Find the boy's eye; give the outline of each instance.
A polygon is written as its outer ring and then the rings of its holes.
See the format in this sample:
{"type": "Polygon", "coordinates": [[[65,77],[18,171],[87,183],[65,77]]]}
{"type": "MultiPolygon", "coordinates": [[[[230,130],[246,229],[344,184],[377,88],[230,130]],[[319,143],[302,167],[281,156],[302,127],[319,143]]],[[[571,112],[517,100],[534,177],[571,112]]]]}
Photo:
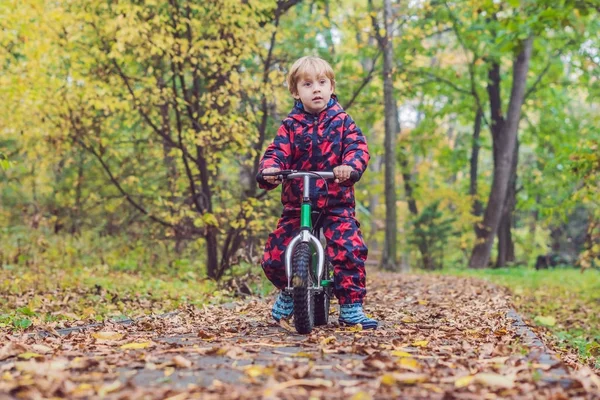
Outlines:
{"type": "Polygon", "coordinates": [[[326,82],[325,80],[321,80],[320,82],[323,86],[326,82]]]}
{"type": "Polygon", "coordinates": [[[309,82],[305,82],[304,85],[305,86],[307,87],[311,85],[311,83],[309,82]]]}

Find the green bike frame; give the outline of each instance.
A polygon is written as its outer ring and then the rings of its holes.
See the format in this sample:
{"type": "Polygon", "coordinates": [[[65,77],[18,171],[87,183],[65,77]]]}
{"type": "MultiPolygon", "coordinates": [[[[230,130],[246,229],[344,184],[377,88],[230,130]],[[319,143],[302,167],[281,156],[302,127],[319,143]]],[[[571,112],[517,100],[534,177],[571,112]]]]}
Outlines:
{"type": "Polygon", "coordinates": [[[308,243],[313,249],[313,272],[316,282],[315,288],[319,289],[332,283],[330,281],[322,279],[325,265],[325,258],[323,246],[318,238],[311,233],[312,227],[310,195],[310,177],[334,178],[333,172],[295,172],[288,175],[286,179],[299,178],[303,178],[303,199],[301,207],[300,224],[300,232],[292,240],[288,245],[285,254],[285,270],[288,282],[287,289],[292,289],[291,281],[292,277],[292,258],[295,247],[300,243],[308,243]]]}

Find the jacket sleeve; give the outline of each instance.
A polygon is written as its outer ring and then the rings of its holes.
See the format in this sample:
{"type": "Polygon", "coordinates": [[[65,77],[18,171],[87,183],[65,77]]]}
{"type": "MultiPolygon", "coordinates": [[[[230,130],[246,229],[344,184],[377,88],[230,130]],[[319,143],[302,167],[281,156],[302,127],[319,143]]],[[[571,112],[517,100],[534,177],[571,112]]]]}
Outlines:
{"type": "MultiPolygon", "coordinates": [[[[344,121],[343,142],[343,147],[342,164],[350,166],[359,173],[359,180],[362,176],[366,169],[370,158],[366,139],[361,130],[356,125],[350,116],[346,116],[344,121]]],[[[341,184],[345,186],[349,186],[353,184],[349,180],[341,184]]]]}
{"type": "MultiPolygon", "coordinates": [[[[259,171],[269,168],[289,169],[291,154],[291,139],[290,130],[286,125],[285,120],[279,128],[275,137],[272,142],[267,148],[259,164],[259,171]]],[[[259,187],[267,190],[271,190],[277,187],[278,185],[259,183],[259,187]]]]}

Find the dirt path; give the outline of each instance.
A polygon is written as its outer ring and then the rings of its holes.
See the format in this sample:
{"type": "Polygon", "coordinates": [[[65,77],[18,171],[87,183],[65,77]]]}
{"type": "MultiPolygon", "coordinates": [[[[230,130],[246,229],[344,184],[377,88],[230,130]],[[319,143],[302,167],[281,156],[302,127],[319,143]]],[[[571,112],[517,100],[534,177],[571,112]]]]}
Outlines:
{"type": "Polygon", "coordinates": [[[378,331],[360,331],[337,326],[337,304],[328,327],[318,328],[309,336],[300,336],[270,320],[270,303],[254,300],[224,306],[185,310],[163,318],[150,318],[126,324],[113,324],[46,335],[0,336],[0,399],[16,397],[30,399],[61,397],[73,398],[170,399],[273,399],[342,398],[352,400],[400,398],[447,399],[520,398],[527,399],[600,398],[600,379],[587,369],[570,370],[554,356],[511,308],[510,300],[504,291],[478,280],[452,277],[375,274],[370,276],[367,312],[382,322],[378,331]]]}

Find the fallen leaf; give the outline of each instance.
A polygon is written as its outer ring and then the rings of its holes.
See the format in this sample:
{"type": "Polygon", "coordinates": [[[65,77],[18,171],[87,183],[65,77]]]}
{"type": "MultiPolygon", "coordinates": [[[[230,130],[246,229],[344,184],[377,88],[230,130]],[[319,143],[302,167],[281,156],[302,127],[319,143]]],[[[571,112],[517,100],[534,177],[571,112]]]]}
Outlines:
{"type": "Polygon", "coordinates": [[[473,382],[474,378],[472,375],[466,375],[455,380],[454,384],[455,388],[461,388],[465,387],[469,385],[473,382]]]}
{"type": "Polygon", "coordinates": [[[400,367],[413,371],[419,371],[421,368],[420,363],[419,365],[418,361],[413,358],[401,358],[397,363],[400,367]]]}
{"type": "Polygon", "coordinates": [[[514,377],[511,377],[493,373],[478,373],[473,377],[475,382],[485,386],[497,388],[510,389],[515,386],[514,377]]]}
{"type": "Polygon", "coordinates": [[[94,394],[94,390],[92,385],[88,383],[82,383],[73,389],[70,394],[75,396],[78,397],[88,397],[94,394]]]}
{"type": "Polygon", "coordinates": [[[336,337],[334,336],[330,336],[321,340],[321,344],[324,345],[330,344],[335,342],[336,341],[336,337]]]}
{"type": "Polygon", "coordinates": [[[260,365],[249,365],[244,367],[244,373],[248,376],[252,378],[256,378],[260,376],[267,375],[269,376],[273,374],[273,369],[271,368],[260,365]]]}
{"type": "Polygon", "coordinates": [[[280,319],[279,325],[286,330],[290,332],[295,332],[295,329],[293,328],[292,327],[286,319],[282,318],[283,319],[280,319]]]}
{"type": "Polygon", "coordinates": [[[405,323],[413,323],[417,322],[417,320],[409,316],[406,316],[402,318],[401,321],[405,323]]]}
{"type": "Polygon", "coordinates": [[[215,337],[214,335],[209,332],[207,332],[203,330],[199,330],[198,333],[198,337],[199,337],[203,339],[214,339],[215,337]]]}
{"type": "Polygon", "coordinates": [[[119,380],[116,380],[111,383],[105,384],[103,384],[98,390],[98,396],[102,398],[103,397],[112,392],[116,391],[121,388],[122,384],[119,380]]]}
{"type": "Polygon", "coordinates": [[[165,400],[184,400],[188,398],[188,393],[184,392],[185,393],[182,393],[175,395],[169,397],[164,399],[165,400]]]}
{"type": "Polygon", "coordinates": [[[357,392],[349,399],[352,400],[371,400],[373,399],[372,395],[367,392],[361,391],[357,392]]]}
{"type": "Polygon", "coordinates": [[[275,392],[280,391],[286,389],[290,387],[299,386],[304,386],[316,388],[322,387],[326,387],[328,388],[333,386],[332,381],[318,378],[314,379],[296,379],[279,383],[272,388],[275,392]]]}
{"type": "Polygon", "coordinates": [[[423,347],[421,348],[427,347],[427,346],[429,342],[426,340],[420,340],[422,341],[417,341],[413,342],[412,346],[423,347]]]}
{"type": "Polygon", "coordinates": [[[19,354],[18,357],[23,359],[28,360],[32,358],[41,358],[44,356],[42,355],[37,353],[31,352],[24,352],[26,353],[19,354]]]}
{"type": "Polygon", "coordinates": [[[409,353],[404,351],[397,350],[395,350],[391,352],[392,355],[398,357],[409,357],[413,356],[409,353]]]}
{"type": "Polygon", "coordinates": [[[424,374],[412,373],[387,373],[382,376],[380,381],[382,384],[390,386],[396,384],[403,384],[410,385],[418,383],[426,382],[428,380],[428,376],[424,374]]]}
{"type": "Polygon", "coordinates": [[[178,367],[181,368],[189,368],[192,366],[192,362],[184,357],[180,355],[176,355],[173,359],[173,364],[178,367]]]}
{"type": "Polygon", "coordinates": [[[295,357],[302,357],[312,359],[316,358],[315,357],[315,355],[307,352],[300,351],[300,352],[290,354],[290,356],[295,357]]]}
{"type": "Polygon", "coordinates": [[[32,349],[39,353],[43,354],[47,354],[53,352],[53,349],[47,346],[39,344],[34,344],[30,347],[32,347],[32,349]]]}
{"type": "Polygon", "coordinates": [[[4,346],[0,349],[0,361],[2,361],[11,357],[13,357],[17,355],[26,351],[27,349],[25,346],[17,343],[13,343],[11,342],[4,346]]]}
{"type": "Polygon", "coordinates": [[[144,349],[150,347],[154,345],[154,343],[150,342],[134,342],[126,344],[125,344],[119,347],[122,349],[144,349]]]}
{"type": "Polygon", "coordinates": [[[91,333],[93,337],[99,340],[112,341],[114,341],[122,339],[124,335],[121,333],[109,331],[102,331],[100,332],[91,333]]]}
{"type": "Polygon", "coordinates": [[[34,375],[41,376],[60,376],[65,372],[63,372],[68,366],[69,362],[65,359],[57,359],[52,361],[42,362],[37,362],[33,360],[18,362],[15,363],[15,367],[18,371],[30,373],[34,375]]]}
{"type": "Polygon", "coordinates": [[[351,326],[344,329],[343,331],[350,332],[356,332],[364,330],[361,324],[357,324],[352,326],[351,326]]]}
{"type": "Polygon", "coordinates": [[[548,326],[555,326],[556,322],[556,321],[555,317],[551,316],[535,316],[534,321],[541,325],[548,326]]]}

